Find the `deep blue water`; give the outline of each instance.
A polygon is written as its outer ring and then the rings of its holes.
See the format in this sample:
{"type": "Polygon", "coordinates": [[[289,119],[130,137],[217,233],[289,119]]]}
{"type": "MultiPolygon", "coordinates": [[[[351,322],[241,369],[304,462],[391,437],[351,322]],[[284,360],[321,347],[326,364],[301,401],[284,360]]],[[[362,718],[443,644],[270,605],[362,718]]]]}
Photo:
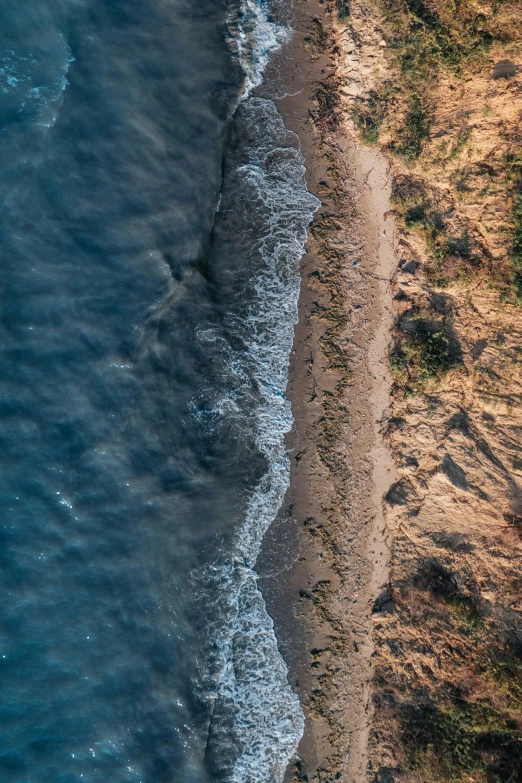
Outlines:
{"type": "Polygon", "coordinates": [[[261,536],[279,506],[288,478],[282,435],[292,425],[284,391],[299,282],[298,263],[315,201],[306,191],[297,139],[286,131],[272,103],[243,93],[258,76],[279,29],[261,0],[240,5],[220,0],[33,0],[31,4],[5,0],[0,10],[0,368],[0,580],[0,782],[7,783],[198,783],[228,781],[269,783],[280,780],[302,730],[301,709],[289,686],[253,569],[261,536]]]}

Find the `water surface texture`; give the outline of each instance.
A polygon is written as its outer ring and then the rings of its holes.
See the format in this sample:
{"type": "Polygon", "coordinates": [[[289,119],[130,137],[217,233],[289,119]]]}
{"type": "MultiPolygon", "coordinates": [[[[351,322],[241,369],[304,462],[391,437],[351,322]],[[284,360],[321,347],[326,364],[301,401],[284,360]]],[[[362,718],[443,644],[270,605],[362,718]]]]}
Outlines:
{"type": "Polygon", "coordinates": [[[288,36],[288,8],[250,0],[31,0],[31,4],[5,0],[0,11],[0,157],[2,166],[0,228],[0,355],[1,457],[0,780],[6,783],[277,783],[303,732],[302,710],[290,686],[254,571],[261,538],[276,513],[288,484],[288,461],[282,438],[292,422],[284,391],[299,289],[299,260],[317,201],[307,192],[297,138],[286,130],[272,102],[253,95],[269,56],[288,36]]]}

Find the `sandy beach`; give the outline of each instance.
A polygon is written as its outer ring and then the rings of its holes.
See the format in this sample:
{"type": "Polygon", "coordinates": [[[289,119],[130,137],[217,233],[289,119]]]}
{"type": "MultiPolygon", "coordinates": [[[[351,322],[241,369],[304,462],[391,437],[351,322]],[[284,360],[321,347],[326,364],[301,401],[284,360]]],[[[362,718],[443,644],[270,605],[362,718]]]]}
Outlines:
{"type": "Polygon", "coordinates": [[[276,101],[288,127],[298,134],[304,155],[309,189],[321,199],[302,262],[302,289],[288,384],[295,424],[287,440],[291,461],[291,482],[284,508],[266,538],[261,562],[263,590],[293,682],[305,708],[306,726],[296,762],[286,780],[431,783],[470,779],[511,783],[521,771],[522,639],[520,631],[522,518],[520,411],[521,192],[519,123],[521,94],[520,39],[509,4],[499,20],[491,11],[488,47],[472,56],[474,5],[457,14],[441,0],[425,11],[425,39],[434,42],[442,27],[453,42],[451,57],[461,58],[459,68],[439,54],[426,63],[417,39],[417,18],[403,6],[295,0],[295,35],[273,64],[288,86],[288,96],[276,101]],[[412,72],[405,67],[412,52],[418,58],[412,72]]]}
{"type": "Polygon", "coordinates": [[[295,425],[287,440],[291,459],[291,485],[281,514],[266,538],[261,562],[262,586],[293,681],[306,710],[306,727],[296,766],[288,772],[288,779],[361,781],[365,776],[372,669],[371,610],[387,575],[388,547],[381,501],[395,477],[393,464],[381,435],[389,403],[388,343],[392,320],[390,279],[395,267],[392,218],[388,214],[391,183],[386,162],[379,152],[360,146],[345,119],[335,74],[336,64],[330,34],[333,8],[315,0],[295,3],[295,36],[274,64],[298,93],[277,101],[287,126],[298,134],[304,155],[309,189],[323,202],[310,229],[307,252],[302,261],[302,290],[287,392],[292,403],[295,425]]]}

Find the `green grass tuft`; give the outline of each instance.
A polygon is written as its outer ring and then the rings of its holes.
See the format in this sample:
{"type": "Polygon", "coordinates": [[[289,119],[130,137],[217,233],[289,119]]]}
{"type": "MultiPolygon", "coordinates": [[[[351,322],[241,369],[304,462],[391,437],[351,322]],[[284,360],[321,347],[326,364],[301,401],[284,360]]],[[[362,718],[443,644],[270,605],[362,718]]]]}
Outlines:
{"type": "Polygon", "coordinates": [[[380,128],[387,112],[387,102],[385,98],[378,95],[376,91],[372,90],[367,99],[358,99],[355,104],[352,110],[352,115],[355,123],[359,130],[361,138],[366,144],[374,144],[378,142],[380,128]]]}
{"type": "Polygon", "coordinates": [[[429,137],[430,129],[430,122],[427,113],[423,107],[420,97],[415,94],[411,99],[409,112],[406,117],[405,126],[402,136],[402,142],[395,147],[394,151],[408,160],[413,160],[419,157],[422,150],[423,142],[429,137]]]}

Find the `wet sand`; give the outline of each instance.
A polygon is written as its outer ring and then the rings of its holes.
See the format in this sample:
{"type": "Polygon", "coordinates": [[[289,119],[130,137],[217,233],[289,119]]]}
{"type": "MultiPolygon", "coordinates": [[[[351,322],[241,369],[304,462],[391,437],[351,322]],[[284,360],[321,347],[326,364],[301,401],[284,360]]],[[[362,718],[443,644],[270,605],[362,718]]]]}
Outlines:
{"type": "Polygon", "coordinates": [[[392,321],[390,280],[396,267],[392,218],[388,215],[390,186],[386,161],[377,151],[359,146],[352,132],[336,76],[341,50],[336,46],[333,6],[316,0],[295,0],[295,36],[273,64],[295,94],[276,101],[287,126],[298,134],[304,155],[309,189],[323,201],[309,232],[307,253],[302,260],[302,287],[287,392],[292,404],[295,425],[287,440],[291,461],[291,484],[281,513],[267,534],[259,562],[261,586],[276,627],[279,644],[306,712],[306,727],[297,762],[288,769],[287,780],[360,781],[366,779],[368,727],[371,706],[372,606],[386,581],[389,556],[381,499],[395,478],[393,463],[381,435],[389,401],[388,346],[392,321]]]}

